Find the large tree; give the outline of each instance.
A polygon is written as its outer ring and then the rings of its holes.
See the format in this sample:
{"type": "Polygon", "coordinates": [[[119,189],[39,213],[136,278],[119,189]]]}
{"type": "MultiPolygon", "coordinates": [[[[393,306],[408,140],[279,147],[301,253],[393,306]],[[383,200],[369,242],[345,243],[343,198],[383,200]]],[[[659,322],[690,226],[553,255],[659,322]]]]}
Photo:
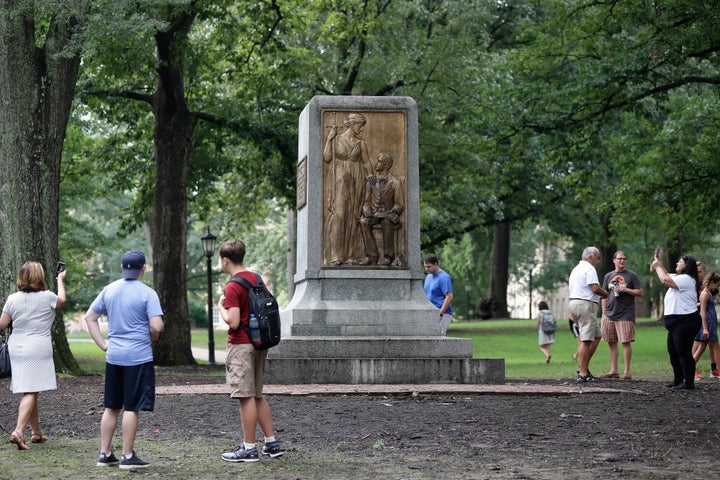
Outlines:
{"type": "MultiPolygon", "coordinates": [[[[178,136],[176,162],[167,184],[155,183],[159,145],[152,145],[150,155],[126,156],[109,168],[136,188],[136,225],[159,209],[156,187],[175,188],[191,199],[195,218],[209,223],[210,212],[223,224],[221,235],[240,235],[252,226],[253,208],[240,208],[259,196],[292,199],[295,132],[298,112],[313,94],[410,95],[420,106],[422,247],[435,249],[469,234],[487,240],[497,225],[526,225],[533,222],[546,223],[581,244],[603,241],[600,247],[611,251],[618,236],[639,223],[623,213],[630,202],[620,194],[633,195],[622,182],[605,182],[607,175],[633,175],[636,167],[620,145],[633,145],[645,154],[643,142],[614,135],[614,129],[626,126],[625,114],[653,122],[652,100],[665,109],[668,92],[698,81],[713,86],[716,32],[710,30],[713,16],[689,0],[675,0],[656,10],[645,3],[597,2],[576,5],[558,1],[480,2],[350,0],[343,2],[173,2],[109,2],[107,6],[128,20],[143,19],[143,26],[112,35],[99,31],[101,38],[116,42],[85,83],[93,101],[103,98],[96,112],[125,130],[127,141],[112,145],[125,152],[177,122],[194,121],[191,146],[178,136]],[[160,100],[181,106],[174,114],[159,115],[160,100]],[[182,18],[192,18],[191,26],[160,42],[163,36],[183,24],[182,18]],[[164,84],[163,72],[182,82],[164,84]],[[182,98],[160,97],[161,88],[182,98]]],[[[490,291],[503,298],[508,269],[516,269],[510,235],[497,235],[505,244],[493,246],[505,265],[494,265],[490,291]]],[[[659,219],[655,204],[639,205],[642,219],[659,219]]],[[[155,285],[159,289],[183,287],[168,278],[155,285]]],[[[177,223],[184,212],[173,209],[167,222],[177,223]]],[[[167,261],[186,261],[175,249],[167,261]]],[[[190,135],[189,122],[178,130],[190,135]]]]}
{"type": "MultiPolygon", "coordinates": [[[[525,29],[512,28],[516,35],[511,52],[499,51],[507,62],[505,70],[513,79],[494,101],[481,101],[477,112],[501,112],[497,123],[506,127],[505,142],[523,148],[533,180],[516,198],[530,201],[526,210],[528,217],[552,226],[578,247],[597,243],[607,260],[603,270],[611,268],[609,260],[617,242],[645,232],[650,243],[664,238],[676,256],[680,249],[699,245],[695,232],[702,229],[702,198],[707,187],[717,185],[718,176],[706,166],[715,149],[705,140],[707,130],[712,129],[714,115],[693,118],[675,113],[684,110],[702,112],[694,100],[704,98],[715,104],[720,42],[715,4],[688,0],[664,2],[506,2],[500,9],[523,6],[529,14],[516,17],[511,26],[523,22],[525,29]],[[691,99],[688,110],[673,98],[691,99]],[[668,122],[674,115],[683,120],[668,122]],[[546,192],[537,190],[538,183],[546,192]]],[[[512,211],[522,211],[522,203],[503,202],[494,216],[512,218],[512,211]]],[[[501,174],[496,184],[504,185],[510,178],[501,174]]]]}
{"type": "MultiPolygon", "coordinates": [[[[139,5],[122,2],[107,5],[115,14],[112,21],[95,31],[93,37],[96,55],[88,63],[89,74],[83,81],[83,90],[107,122],[114,122],[130,137],[139,129],[146,134],[152,131],[152,163],[146,158],[122,158],[121,164],[108,166],[110,171],[125,170],[129,175],[119,176],[121,189],[131,182],[136,196],[135,211],[125,224],[129,230],[145,223],[153,260],[153,283],[164,309],[166,328],[163,336],[154,345],[156,363],[163,365],[192,364],[187,295],[187,242],[188,198],[201,196],[200,203],[207,206],[213,183],[224,170],[232,174],[239,147],[258,144],[256,156],[265,160],[244,163],[248,170],[276,174],[268,165],[274,150],[284,161],[294,155],[285,134],[262,122],[250,123],[239,108],[232,108],[235,77],[243,65],[235,65],[226,57],[235,57],[236,53],[219,46],[225,42],[247,42],[237,55],[248,55],[268,41],[281,16],[274,1],[255,12],[246,5],[228,1],[211,3],[169,0],[139,5]],[[256,22],[257,34],[248,40],[242,38],[242,31],[252,23],[242,17],[248,12],[256,22]],[[152,114],[152,122],[147,121],[147,113],[152,114]],[[115,27],[115,35],[107,35],[115,27]]],[[[268,175],[267,183],[277,182],[276,191],[287,190],[287,175],[268,175]]],[[[252,197],[260,191],[245,190],[241,193],[251,201],[239,202],[251,211],[252,197]]]]}
{"type": "MultiPolygon", "coordinates": [[[[80,32],[89,2],[78,0],[59,2],[37,2],[25,0],[3,0],[0,9],[0,149],[0,246],[0,298],[5,298],[14,288],[14,280],[21,264],[27,260],[36,260],[45,265],[47,284],[54,286],[53,274],[58,257],[58,211],[61,156],[80,62],[78,46],[80,32]]],[[[58,314],[53,325],[52,336],[55,349],[55,365],[58,370],[77,372],[79,368],[69,349],[62,315],[58,314]]]]}

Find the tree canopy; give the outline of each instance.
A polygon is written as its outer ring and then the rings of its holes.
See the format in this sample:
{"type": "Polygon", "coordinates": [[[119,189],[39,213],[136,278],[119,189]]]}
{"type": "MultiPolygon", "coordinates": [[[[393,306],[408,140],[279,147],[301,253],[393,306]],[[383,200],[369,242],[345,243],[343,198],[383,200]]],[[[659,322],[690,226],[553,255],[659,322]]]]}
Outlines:
{"type": "MultiPolygon", "coordinates": [[[[78,282],[68,282],[70,305],[86,308],[95,291],[110,277],[122,248],[144,244],[152,250],[154,287],[160,291],[177,332],[171,327],[158,353],[165,363],[189,363],[189,316],[196,282],[201,284],[203,266],[198,237],[210,228],[221,238],[261,235],[273,243],[255,258],[266,272],[285,272],[283,235],[265,235],[263,225],[286,225],[280,210],[294,206],[298,115],[313,95],[400,95],[413,97],[419,105],[422,247],[442,253],[459,284],[498,298],[497,315],[503,314],[508,277],[521,276],[527,258],[534,256],[541,242],[565,252],[547,263],[537,281],[548,287],[562,280],[579,247],[596,243],[606,254],[630,244],[639,254],[661,243],[674,257],[683,252],[717,247],[717,218],[706,213],[720,178],[717,168],[719,11],[717,3],[682,0],[651,2],[524,0],[495,2],[435,0],[204,1],[196,0],[61,2],[3,1],[1,59],[5,93],[0,108],[4,134],[0,135],[0,190],[21,197],[33,172],[48,164],[53,175],[39,175],[40,211],[59,211],[59,221],[47,232],[36,222],[25,232],[23,210],[0,206],[4,297],[12,288],[12,275],[19,258],[34,255],[51,265],[58,248],[78,282]],[[16,66],[39,66],[37,58],[45,59],[48,73],[66,71],[64,97],[44,97],[55,116],[24,121],[44,83],[42,74],[16,66]],[[38,147],[16,150],[14,138],[39,138],[35,132],[47,132],[38,147]],[[50,245],[25,242],[41,235],[50,245]],[[36,89],[20,89],[20,78],[36,89]]],[[[272,273],[280,292],[283,275],[272,273]]]]}

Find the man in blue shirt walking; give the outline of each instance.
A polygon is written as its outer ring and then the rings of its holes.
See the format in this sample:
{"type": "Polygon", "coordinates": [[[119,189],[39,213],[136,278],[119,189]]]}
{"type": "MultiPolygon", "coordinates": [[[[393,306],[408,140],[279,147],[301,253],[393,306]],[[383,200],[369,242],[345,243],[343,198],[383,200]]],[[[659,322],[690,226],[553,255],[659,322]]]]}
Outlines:
{"type": "Polygon", "coordinates": [[[441,335],[445,335],[448,327],[452,320],[452,302],[453,298],[452,279],[450,275],[440,268],[438,257],[434,254],[427,254],[424,259],[424,266],[428,274],[425,279],[424,286],[425,293],[431,303],[439,309],[439,322],[441,335]]]}

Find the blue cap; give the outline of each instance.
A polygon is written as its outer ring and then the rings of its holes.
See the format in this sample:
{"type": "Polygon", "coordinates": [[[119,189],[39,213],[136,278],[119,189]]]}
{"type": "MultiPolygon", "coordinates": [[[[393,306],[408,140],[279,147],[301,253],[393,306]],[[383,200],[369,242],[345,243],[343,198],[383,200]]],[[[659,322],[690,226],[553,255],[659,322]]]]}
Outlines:
{"type": "Polygon", "coordinates": [[[128,279],[133,279],[137,278],[146,262],[145,256],[141,251],[133,250],[125,253],[122,258],[122,277],[128,279]]]}

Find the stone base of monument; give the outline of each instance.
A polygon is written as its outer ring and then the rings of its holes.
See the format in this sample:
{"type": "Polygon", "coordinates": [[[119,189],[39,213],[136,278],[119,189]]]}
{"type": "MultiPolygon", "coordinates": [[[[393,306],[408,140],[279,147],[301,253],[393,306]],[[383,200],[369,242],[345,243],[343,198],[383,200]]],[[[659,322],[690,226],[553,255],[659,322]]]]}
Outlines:
{"type": "Polygon", "coordinates": [[[424,291],[425,274],[420,240],[419,130],[417,104],[410,97],[368,96],[316,96],[310,101],[300,115],[298,135],[296,250],[293,298],[282,312],[282,342],[269,352],[265,378],[266,383],[287,384],[319,383],[358,384],[505,383],[504,359],[472,359],[472,340],[442,337],[438,308],[429,301],[424,291]],[[380,234],[373,240],[359,226],[362,209],[347,214],[362,190],[377,193],[360,199],[369,210],[392,199],[393,206],[383,211],[398,211],[391,264],[375,264],[386,247],[380,234]],[[384,185],[374,183],[372,167],[381,157],[394,159],[384,185]],[[373,245],[380,249],[370,254],[373,245]]]}
{"type": "Polygon", "coordinates": [[[360,384],[472,384],[481,383],[500,384],[505,382],[504,359],[472,359],[472,341],[468,339],[441,337],[315,337],[288,337],[270,351],[265,371],[265,383],[270,384],[307,384],[311,383],[360,384]]]}

